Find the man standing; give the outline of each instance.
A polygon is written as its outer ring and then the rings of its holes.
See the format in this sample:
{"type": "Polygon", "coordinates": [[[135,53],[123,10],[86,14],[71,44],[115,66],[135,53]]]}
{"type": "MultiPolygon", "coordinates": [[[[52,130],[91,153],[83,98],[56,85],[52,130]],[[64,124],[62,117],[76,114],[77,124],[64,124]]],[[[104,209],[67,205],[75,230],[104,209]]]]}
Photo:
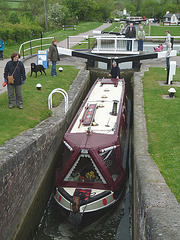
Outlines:
{"type": "Polygon", "coordinates": [[[60,60],[58,51],[57,46],[57,40],[54,38],[52,41],[52,43],[50,47],[49,48],[48,58],[52,61],[51,76],[57,76],[56,66],[56,62],[59,60],[60,60]]]}
{"type": "MultiPolygon", "coordinates": [[[[133,27],[133,23],[129,23],[131,24],[127,27],[125,34],[125,37],[128,38],[136,38],[136,30],[134,26],[133,27]]],[[[132,51],[132,40],[127,40],[127,51],[132,51]]]]}

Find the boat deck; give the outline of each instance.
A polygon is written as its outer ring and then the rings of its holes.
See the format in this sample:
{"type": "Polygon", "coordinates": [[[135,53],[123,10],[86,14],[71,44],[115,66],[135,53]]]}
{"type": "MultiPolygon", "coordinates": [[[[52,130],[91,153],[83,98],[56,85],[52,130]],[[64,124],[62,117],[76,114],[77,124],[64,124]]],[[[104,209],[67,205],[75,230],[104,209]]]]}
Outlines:
{"type": "Polygon", "coordinates": [[[88,98],[84,108],[82,108],[80,113],[71,131],[71,133],[81,133],[86,132],[89,127],[91,127],[91,131],[98,133],[113,134],[115,129],[117,118],[117,114],[112,115],[114,101],[116,101],[117,109],[119,109],[119,105],[122,97],[122,95],[124,80],[122,79],[118,80],[116,85],[111,83],[112,84],[108,84],[108,80],[111,81],[111,79],[105,79],[103,85],[103,79],[102,79],[98,81],[93,90],[88,98]]]}

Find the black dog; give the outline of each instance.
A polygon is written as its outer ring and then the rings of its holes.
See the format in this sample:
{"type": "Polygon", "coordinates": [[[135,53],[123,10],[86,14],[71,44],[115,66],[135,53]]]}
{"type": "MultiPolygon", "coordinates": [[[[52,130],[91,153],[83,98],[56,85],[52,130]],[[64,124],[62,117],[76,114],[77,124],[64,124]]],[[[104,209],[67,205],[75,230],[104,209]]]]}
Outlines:
{"type": "Polygon", "coordinates": [[[42,70],[45,74],[46,76],[45,67],[44,69],[43,65],[36,65],[35,63],[31,63],[31,73],[30,77],[31,77],[33,72],[35,72],[36,73],[36,77],[37,77],[37,72],[40,71],[42,76],[42,70]]]}

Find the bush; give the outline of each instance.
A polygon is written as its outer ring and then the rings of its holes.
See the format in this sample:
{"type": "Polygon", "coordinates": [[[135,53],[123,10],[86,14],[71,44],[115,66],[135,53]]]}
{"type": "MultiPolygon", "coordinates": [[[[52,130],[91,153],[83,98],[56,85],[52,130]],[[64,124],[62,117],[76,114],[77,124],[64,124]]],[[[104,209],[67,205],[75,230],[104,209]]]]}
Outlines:
{"type": "Polygon", "coordinates": [[[19,16],[15,13],[11,13],[10,17],[9,18],[9,22],[13,24],[20,23],[20,20],[19,16]]]}
{"type": "Polygon", "coordinates": [[[50,21],[52,25],[57,26],[62,26],[62,23],[66,16],[65,12],[64,11],[63,6],[59,5],[61,4],[55,3],[57,4],[51,5],[49,7],[48,16],[48,20],[50,21]]]}
{"type": "Polygon", "coordinates": [[[14,41],[18,43],[26,41],[32,39],[36,38],[40,38],[41,34],[41,33],[43,30],[43,28],[39,26],[35,25],[31,24],[33,25],[18,24],[4,23],[6,24],[2,24],[0,30],[0,36],[5,42],[9,42],[14,41]]]}

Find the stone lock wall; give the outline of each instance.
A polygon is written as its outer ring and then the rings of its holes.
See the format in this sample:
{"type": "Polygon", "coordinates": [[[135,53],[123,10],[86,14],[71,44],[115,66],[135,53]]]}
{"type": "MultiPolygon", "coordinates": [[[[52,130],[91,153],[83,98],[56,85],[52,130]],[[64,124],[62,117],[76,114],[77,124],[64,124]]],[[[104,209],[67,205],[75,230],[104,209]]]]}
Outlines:
{"type": "Polygon", "coordinates": [[[148,152],[148,143],[147,136],[146,121],[144,111],[143,84],[141,79],[144,75],[144,71],[148,71],[148,67],[142,65],[141,72],[134,73],[134,94],[133,92],[134,100],[134,227],[133,225],[134,233],[134,240],[179,240],[180,238],[180,206],[177,201],[174,195],[170,190],[160,172],[157,166],[150,156],[148,152]]]}
{"type": "Polygon", "coordinates": [[[4,240],[19,239],[32,240],[34,224],[38,225],[40,214],[34,215],[31,223],[25,220],[31,214],[30,209],[36,207],[38,212],[44,211],[43,202],[48,203],[42,198],[47,198],[48,199],[52,190],[52,185],[54,177],[54,171],[51,171],[54,167],[58,159],[58,153],[65,132],[67,128],[85,96],[90,85],[89,71],[85,70],[81,70],[71,86],[68,93],[69,99],[69,110],[65,117],[64,110],[64,100],[56,110],[53,110],[53,116],[47,119],[34,128],[29,130],[10,140],[0,147],[0,201],[1,205],[0,212],[0,239],[4,240]],[[37,194],[44,180],[47,179],[46,189],[41,192],[37,198],[37,194]],[[20,231],[23,223],[25,232],[20,231]]]}

